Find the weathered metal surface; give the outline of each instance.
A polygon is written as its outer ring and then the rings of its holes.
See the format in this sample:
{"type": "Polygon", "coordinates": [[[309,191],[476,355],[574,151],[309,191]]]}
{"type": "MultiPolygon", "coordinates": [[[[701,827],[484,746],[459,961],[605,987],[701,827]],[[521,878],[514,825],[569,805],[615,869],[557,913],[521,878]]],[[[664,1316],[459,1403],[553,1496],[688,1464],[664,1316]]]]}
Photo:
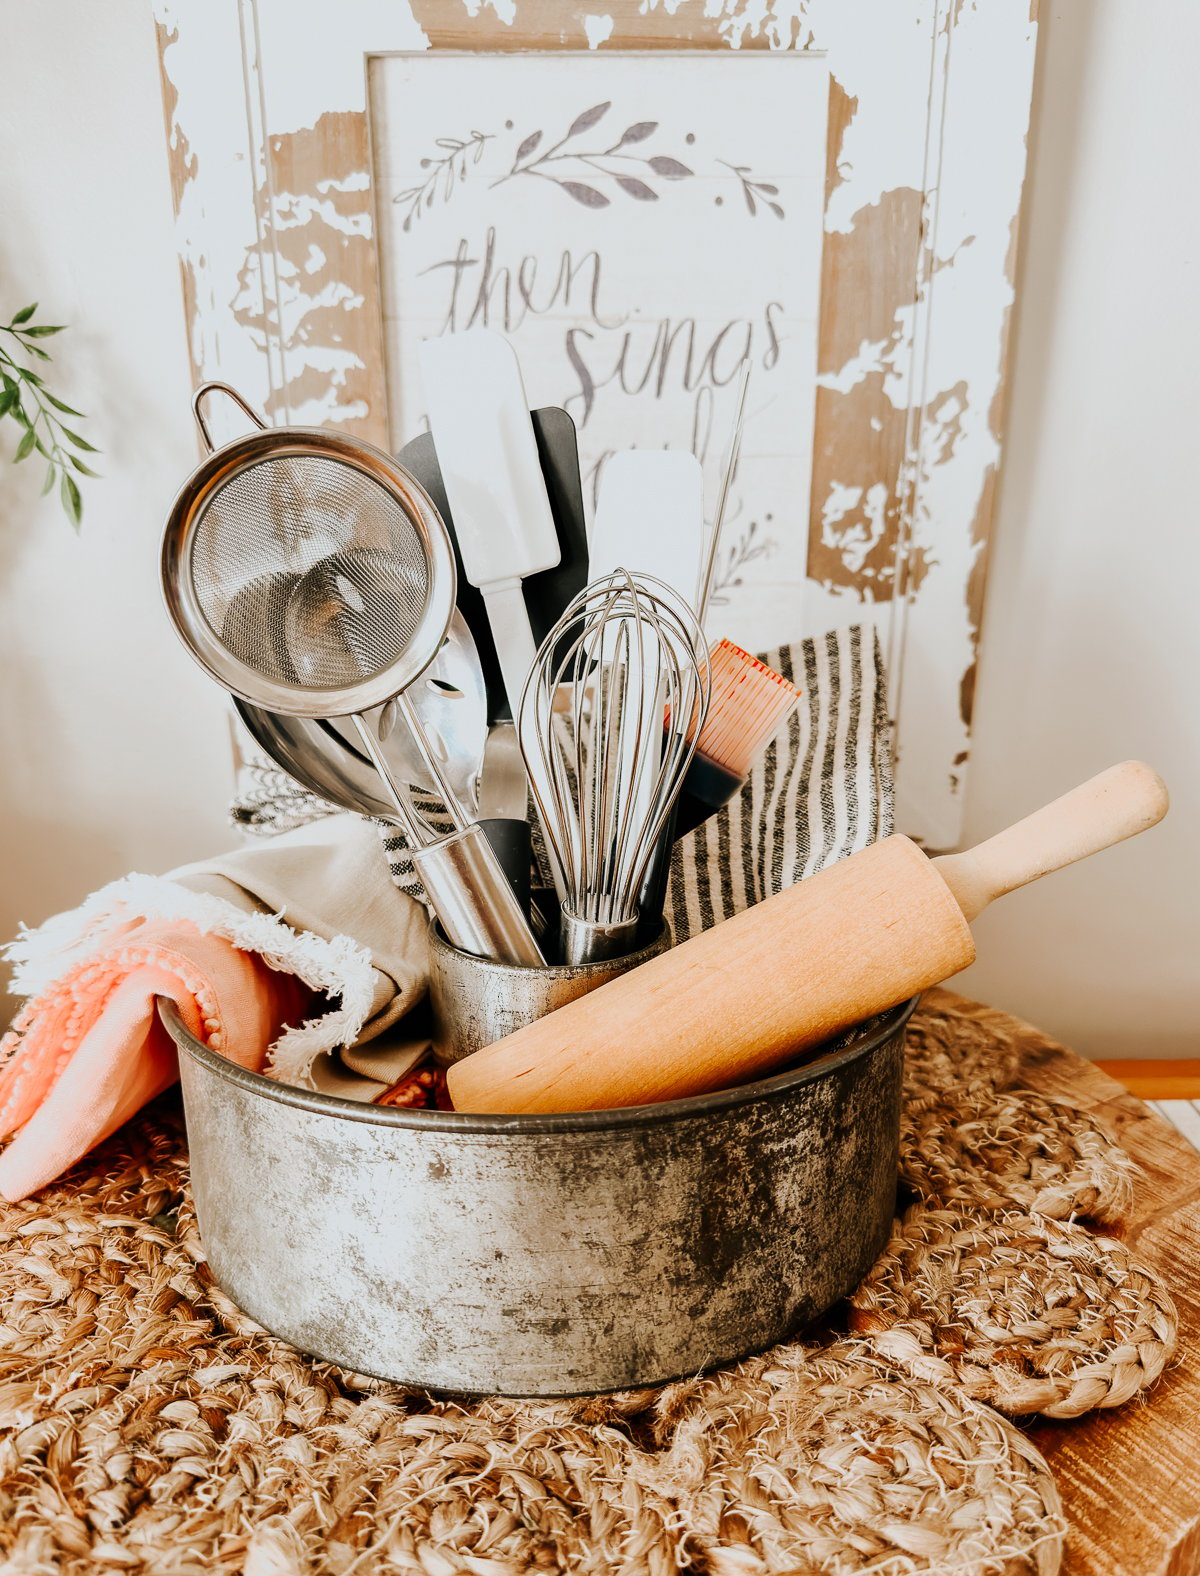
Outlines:
{"type": "Polygon", "coordinates": [[[667,925],[655,942],[624,957],[571,966],[529,967],[505,964],[465,953],[446,942],[435,923],[430,930],[430,1001],[434,1025],[433,1039],[436,1056],[446,1066],[559,1008],[664,951],[671,942],[667,925]]]}
{"type": "Polygon", "coordinates": [[[546,1116],[490,1116],[366,1107],[285,1086],[236,1067],[192,1040],[168,1005],[162,1014],[179,1047],[194,1191],[202,1238],[218,1284],[252,1317],[304,1350],[359,1371],[440,1390],[550,1396],[644,1385],[700,1370],[771,1344],[817,1317],[861,1278],[886,1241],[894,1205],[903,1035],[909,1003],[823,1061],[748,1087],[659,1106],[546,1116]]]}

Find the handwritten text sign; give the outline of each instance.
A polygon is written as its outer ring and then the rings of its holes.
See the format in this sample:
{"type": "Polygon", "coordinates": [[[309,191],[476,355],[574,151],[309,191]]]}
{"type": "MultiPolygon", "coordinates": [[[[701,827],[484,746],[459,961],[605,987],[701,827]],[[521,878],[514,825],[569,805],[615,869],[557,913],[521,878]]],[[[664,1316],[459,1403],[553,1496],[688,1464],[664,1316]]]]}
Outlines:
{"type": "Polygon", "coordinates": [[[726,516],[710,630],[757,649],[801,635],[812,444],[828,78],[822,57],[781,53],[694,53],[387,56],[371,61],[372,124],[393,443],[398,447],[426,424],[415,344],[421,338],[487,325],[510,336],[520,358],[530,404],[565,406],[578,428],[586,497],[591,505],[606,456],[623,447],[691,448],[704,466],[708,515],[715,506],[741,362],[749,356],[753,367],[741,464],[726,516]]]}

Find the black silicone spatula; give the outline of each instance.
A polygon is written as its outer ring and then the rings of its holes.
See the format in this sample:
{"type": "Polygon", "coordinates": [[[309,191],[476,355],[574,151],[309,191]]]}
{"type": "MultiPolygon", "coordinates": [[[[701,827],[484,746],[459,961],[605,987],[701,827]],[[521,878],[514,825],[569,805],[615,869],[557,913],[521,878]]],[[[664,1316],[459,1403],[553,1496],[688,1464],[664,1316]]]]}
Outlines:
{"type": "MultiPolygon", "coordinates": [[[[548,407],[531,412],[535,441],[561,551],[560,563],[525,579],[522,588],[534,640],[540,645],[570,600],[587,583],[588,549],[576,433],[573,419],[560,407],[548,407]]],[[[432,435],[426,432],[411,440],[396,456],[426,489],[450,531],[458,570],[458,605],[474,636],[483,668],[489,699],[489,721],[508,720],[511,715],[482,593],[469,583],[462,563],[432,435]]]]}

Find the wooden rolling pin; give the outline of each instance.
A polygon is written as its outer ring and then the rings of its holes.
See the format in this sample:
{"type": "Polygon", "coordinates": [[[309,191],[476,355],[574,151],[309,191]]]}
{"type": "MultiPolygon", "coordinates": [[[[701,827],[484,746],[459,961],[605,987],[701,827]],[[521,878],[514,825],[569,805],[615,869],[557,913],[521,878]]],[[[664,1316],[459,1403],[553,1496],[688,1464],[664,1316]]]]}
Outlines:
{"type": "Polygon", "coordinates": [[[891,836],[754,906],[450,1067],[446,1080],[455,1109],[470,1112],[544,1112],[615,1108],[693,1096],[769,1075],[842,1030],[897,1004],[968,966],[976,954],[968,923],[994,898],[1155,825],[1167,811],[1167,792],[1156,772],[1140,762],[1126,762],[1108,770],[970,851],[931,860],[904,836],[891,836]]]}

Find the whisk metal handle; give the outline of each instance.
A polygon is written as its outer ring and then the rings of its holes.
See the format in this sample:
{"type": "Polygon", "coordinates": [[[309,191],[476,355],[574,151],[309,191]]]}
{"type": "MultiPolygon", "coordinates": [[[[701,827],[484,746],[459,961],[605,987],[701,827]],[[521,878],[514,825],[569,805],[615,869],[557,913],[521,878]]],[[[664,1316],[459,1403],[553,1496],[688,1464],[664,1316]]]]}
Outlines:
{"type": "Polygon", "coordinates": [[[636,913],[631,919],[615,922],[595,922],[586,920],[564,907],[561,914],[560,927],[560,938],[565,964],[578,965],[620,958],[635,950],[637,945],[638,917],[636,913]]]}

